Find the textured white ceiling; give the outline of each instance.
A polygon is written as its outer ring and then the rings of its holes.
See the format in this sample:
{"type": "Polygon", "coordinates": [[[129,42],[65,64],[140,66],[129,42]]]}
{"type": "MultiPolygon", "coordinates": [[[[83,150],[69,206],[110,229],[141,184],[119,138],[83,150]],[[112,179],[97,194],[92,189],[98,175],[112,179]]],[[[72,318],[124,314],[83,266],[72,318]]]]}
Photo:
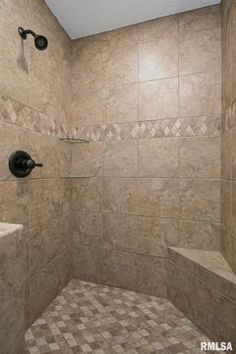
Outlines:
{"type": "Polygon", "coordinates": [[[173,14],[220,3],[220,0],[44,0],[71,38],[73,39],[111,30],[133,24],[173,14]]]}

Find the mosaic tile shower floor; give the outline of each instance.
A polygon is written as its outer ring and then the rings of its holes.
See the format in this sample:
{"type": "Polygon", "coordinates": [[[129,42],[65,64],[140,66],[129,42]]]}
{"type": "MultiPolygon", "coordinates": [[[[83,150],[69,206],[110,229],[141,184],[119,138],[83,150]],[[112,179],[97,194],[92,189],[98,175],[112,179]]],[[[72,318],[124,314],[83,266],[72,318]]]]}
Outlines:
{"type": "Polygon", "coordinates": [[[26,348],[25,353],[36,354],[46,353],[61,354],[88,353],[104,354],[121,353],[131,354],[140,353],[152,353],[169,354],[182,353],[189,354],[200,353],[200,342],[208,340],[192,323],[167,300],[112,287],[76,280],[72,280],[41,316],[26,333],[26,348]]]}

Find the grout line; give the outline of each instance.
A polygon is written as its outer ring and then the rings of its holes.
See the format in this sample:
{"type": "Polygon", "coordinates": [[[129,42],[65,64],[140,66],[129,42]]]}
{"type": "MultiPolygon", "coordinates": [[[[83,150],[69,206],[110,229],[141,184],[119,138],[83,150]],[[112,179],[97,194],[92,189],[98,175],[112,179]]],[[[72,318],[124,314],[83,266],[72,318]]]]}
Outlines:
{"type": "MultiPolygon", "coordinates": [[[[117,212],[113,212],[104,210],[98,211],[80,209],[78,210],[73,209],[70,211],[74,214],[87,214],[91,215],[92,214],[98,216],[106,215],[110,215],[128,217],[137,217],[150,219],[168,221],[177,221],[178,218],[167,217],[159,216],[147,215],[139,214],[125,213],[127,214],[117,212]]],[[[184,222],[200,223],[204,224],[208,224],[221,225],[220,221],[205,220],[199,219],[194,219],[182,217],[179,217],[179,221],[184,222]]],[[[68,214],[67,212],[65,215],[68,214]]]]}
{"type": "MultiPolygon", "coordinates": [[[[66,179],[69,178],[73,179],[74,178],[83,179],[87,179],[96,177],[97,179],[112,180],[174,180],[178,181],[178,176],[160,177],[154,176],[156,177],[144,176],[127,176],[129,177],[123,176],[104,176],[94,175],[91,175],[87,176],[76,176],[62,177],[66,179]]],[[[220,177],[218,178],[209,178],[189,177],[180,177],[179,179],[182,181],[206,181],[219,182],[221,181],[220,177]]]]}

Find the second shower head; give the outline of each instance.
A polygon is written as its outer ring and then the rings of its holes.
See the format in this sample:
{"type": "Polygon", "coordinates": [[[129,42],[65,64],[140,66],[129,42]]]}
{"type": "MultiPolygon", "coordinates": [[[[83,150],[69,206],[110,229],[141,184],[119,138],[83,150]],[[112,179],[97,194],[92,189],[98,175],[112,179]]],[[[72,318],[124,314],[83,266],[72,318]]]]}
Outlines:
{"type": "Polygon", "coordinates": [[[35,47],[39,50],[44,50],[46,49],[48,45],[48,41],[47,38],[41,35],[37,34],[31,30],[27,29],[28,30],[25,30],[21,27],[18,28],[18,33],[20,34],[21,38],[25,40],[26,39],[28,34],[31,34],[34,38],[35,47]]]}

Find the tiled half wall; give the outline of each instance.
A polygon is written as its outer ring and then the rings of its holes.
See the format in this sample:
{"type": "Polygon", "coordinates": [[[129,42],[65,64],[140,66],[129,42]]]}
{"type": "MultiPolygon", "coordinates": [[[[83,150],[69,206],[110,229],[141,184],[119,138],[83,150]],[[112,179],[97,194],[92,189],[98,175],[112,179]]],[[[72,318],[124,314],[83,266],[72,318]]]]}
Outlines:
{"type": "Polygon", "coordinates": [[[114,285],[161,296],[166,296],[166,262],[168,245],[216,250],[220,249],[220,143],[221,87],[221,18],[219,5],[141,24],[75,41],[72,50],[72,117],[73,135],[91,140],[89,144],[74,144],[72,148],[72,218],[74,253],[74,275],[82,279],[114,285]]]}

